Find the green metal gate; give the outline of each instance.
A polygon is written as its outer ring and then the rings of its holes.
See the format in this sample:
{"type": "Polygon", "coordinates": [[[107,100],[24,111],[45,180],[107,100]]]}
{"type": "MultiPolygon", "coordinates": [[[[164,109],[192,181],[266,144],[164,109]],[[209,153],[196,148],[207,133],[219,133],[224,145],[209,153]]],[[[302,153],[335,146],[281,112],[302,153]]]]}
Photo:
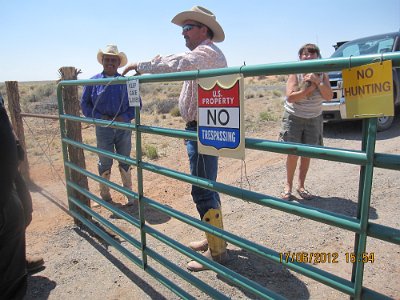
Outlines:
{"type": "MultiPolygon", "coordinates": [[[[286,267],[346,294],[355,299],[377,299],[386,297],[363,286],[364,264],[358,260],[354,262],[351,280],[342,278],[308,264],[282,260],[279,253],[261,245],[245,239],[226,230],[221,230],[147,197],[143,193],[143,174],[144,170],[209,189],[266,207],[297,215],[312,220],[340,228],[354,233],[354,254],[359,255],[365,252],[368,236],[398,245],[400,244],[400,230],[370,222],[369,217],[370,199],[374,167],[396,170],[400,170],[400,155],[375,153],[376,131],[377,123],[375,118],[363,120],[362,147],[359,151],[310,146],[250,138],[246,138],[246,149],[296,155],[356,165],[361,167],[359,182],[357,218],[355,218],[282,200],[271,196],[232,186],[195,177],[188,174],[147,162],[142,161],[142,134],[164,135],[172,138],[196,140],[198,135],[194,132],[141,125],[140,112],[137,108],[135,124],[129,124],[86,118],[65,114],[61,96],[63,87],[79,85],[110,84],[125,84],[129,77],[125,78],[121,77],[111,82],[107,79],[61,81],[57,87],[61,133],[68,198],[72,215],[137,265],[170,289],[180,297],[186,299],[194,299],[192,295],[155,269],[148,261],[150,257],[213,298],[223,299],[228,297],[164,257],[146,243],[149,235],[176,251],[207,266],[220,276],[259,298],[270,299],[280,299],[284,297],[225,267],[207,259],[145,223],[145,207],[151,208],[196,228],[213,234],[245,250],[276,263],[283,263],[286,267]],[[125,157],[101,150],[95,147],[75,141],[67,137],[65,121],[77,122],[114,127],[134,131],[136,138],[136,158],[125,157]],[[89,152],[104,155],[131,165],[137,169],[137,192],[130,191],[119,185],[79,167],[70,161],[66,147],[77,147],[89,152]],[[136,218],[109,204],[71,180],[70,171],[74,170],[125,195],[134,197],[139,202],[139,218],[136,218]],[[92,199],[132,225],[138,230],[140,238],[135,238],[122,230],[87,206],[82,204],[73,194],[77,192],[92,199]],[[105,232],[98,224],[102,225],[127,241],[142,254],[140,258],[105,232]],[[86,219],[85,214],[91,217],[86,219]]],[[[363,65],[380,59],[391,60],[396,67],[400,67],[400,54],[390,53],[389,54],[347,58],[329,59],[236,67],[222,69],[193,71],[176,73],[140,76],[136,77],[141,83],[188,80],[194,80],[198,78],[240,73],[247,77],[252,76],[331,71],[338,70],[351,66],[363,65]]]]}

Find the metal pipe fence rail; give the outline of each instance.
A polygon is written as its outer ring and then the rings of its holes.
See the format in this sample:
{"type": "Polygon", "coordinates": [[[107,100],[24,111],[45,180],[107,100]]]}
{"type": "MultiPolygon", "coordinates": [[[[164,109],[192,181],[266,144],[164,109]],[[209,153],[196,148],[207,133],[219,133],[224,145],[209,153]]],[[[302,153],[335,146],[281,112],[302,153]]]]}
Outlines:
{"type": "MultiPolygon", "coordinates": [[[[151,163],[142,160],[142,134],[154,134],[180,139],[198,140],[195,132],[142,125],[140,121],[140,110],[136,107],[136,118],[134,124],[107,121],[64,114],[61,95],[63,86],[106,84],[125,84],[131,77],[122,77],[114,79],[76,80],[61,81],[57,88],[61,135],[68,197],[71,213],[77,219],[132,261],[183,299],[195,298],[148,263],[148,256],[213,298],[224,299],[228,297],[167,259],[148,246],[146,239],[150,236],[188,257],[198,261],[225,279],[260,298],[267,299],[282,299],[285,298],[253,281],[219,264],[209,260],[161,232],[145,223],[145,207],[151,208],[200,230],[210,233],[230,243],[270,261],[283,264],[288,268],[344,293],[355,299],[386,299],[385,295],[363,287],[364,263],[357,261],[353,264],[351,280],[343,278],[308,264],[281,260],[278,252],[243,238],[228,231],[219,229],[147,197],[143,193],[143,174],[144,170],[245,200],[260,205],[354,232],[354,253],[357,255],[365,252],[368,236],[395,244],[400,245],[400,230],[392,227],[376,224],[369,221],[369,210],[374,167],[396,170],[400,170],[400,155],[380,153],[375,153],[377,118],[363,120],[362,146],[360,151],[278,142],[252,138],[246,138],[245,143],[247,149],[295,155],[351,164],[360,166],[357,217],[351,217],[304,205],[285,201],[278,198],[225,184],[204,179],[151,163]],[[90,145],[77,142],[67,137],[65,121],[93,124],[97,126],[107,126],[134,131],[136,138],[135,158],[126,157],[99,149],[90,145]],[[137,173],[137,193],[81,168],[69,160],[67,147],[81,148],[85,151],[103,155],[136,167],[137,173]],[[70,174],[72,170],[80,173],[93,180],[104,184],[124,195],[132,197],[139,202],[139,218],[134,217],[106,202],[71,180],[70,174]],[[74,197],[71,192],[78,192],[104,207],[136,228],[140,234],[140,239],[136,239],[116,226],[74,197]],[[78,212],[77,207],[99,223],[127,241],[131,245],[142,253],[140,258],[107,234],[91,220],[78,212]]],[[[361,65],[381,60],[392,60],[393,66],[400,67],[400,54],[390,53],[381,55],[374,55],[346,58],[325,59],[251,66],[232,67],[223,69],[201,70],[176,73],[136,76],[140,83],[191,80],[199,78],[241,73],[246,77],[264,75],[275,75],[296,73],[332,71],[361,65]]]]}

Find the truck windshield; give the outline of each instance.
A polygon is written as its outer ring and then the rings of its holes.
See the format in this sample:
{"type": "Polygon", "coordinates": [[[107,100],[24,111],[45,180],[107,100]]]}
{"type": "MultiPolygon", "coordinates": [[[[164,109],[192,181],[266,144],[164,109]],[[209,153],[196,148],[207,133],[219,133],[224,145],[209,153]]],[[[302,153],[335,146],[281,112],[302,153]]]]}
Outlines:
{"type": "Polygon", "coordinates": [[[393,48],[394,37],[382,36],[375,39],[368,38],[352,41],[345,43],[334,52],[331,57],[344,57],[364,55],[373,54],[379,54],[387,52],[391,52],[393,48]]]}

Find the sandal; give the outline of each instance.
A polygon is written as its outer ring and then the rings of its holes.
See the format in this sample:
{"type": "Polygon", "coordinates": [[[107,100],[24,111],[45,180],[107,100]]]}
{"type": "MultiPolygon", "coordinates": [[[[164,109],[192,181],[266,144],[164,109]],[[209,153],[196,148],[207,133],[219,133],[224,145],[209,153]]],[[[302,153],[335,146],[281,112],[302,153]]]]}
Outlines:
{"type": "Polygon", "coordinates": [[[306,200],[311,200],[314,196],[307,190],[303,188],[301,189],[297,189],[297,191],[300,197],[306,200]]]}
{"type": "Polygon", "coordinates": [[[281,193],[281,199],[284,200],[288,200],[288,201],[292,200],[293,196],[291,192],[287,191],[285,191],[281,193]]]}

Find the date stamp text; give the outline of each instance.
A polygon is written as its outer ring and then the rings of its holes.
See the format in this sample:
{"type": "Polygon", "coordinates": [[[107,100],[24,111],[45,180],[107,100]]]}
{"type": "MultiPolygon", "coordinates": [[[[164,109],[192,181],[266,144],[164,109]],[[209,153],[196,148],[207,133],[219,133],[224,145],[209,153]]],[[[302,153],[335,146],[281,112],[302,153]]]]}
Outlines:
{"type": "Polygon", "coordinates": [[[286,252],[280,252],[279,257],[280,263],[294,263],[292,262],[301,263],[319,264],[326,263],[330,263],[334,264],[343,261],[347,263],[374,263],[375,259],[374,252],[364,252],[358,255],[356,253],[348,252],[341,254],[337,252],[294,252],[288,251],[286,252]]]}

